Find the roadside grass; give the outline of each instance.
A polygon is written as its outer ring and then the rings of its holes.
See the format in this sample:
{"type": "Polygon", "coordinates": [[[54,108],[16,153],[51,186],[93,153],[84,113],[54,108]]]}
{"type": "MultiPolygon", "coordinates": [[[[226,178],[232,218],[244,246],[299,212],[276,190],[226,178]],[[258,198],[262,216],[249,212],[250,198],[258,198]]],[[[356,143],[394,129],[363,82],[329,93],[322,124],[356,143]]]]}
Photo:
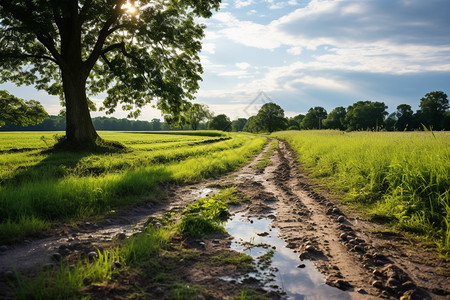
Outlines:
{"type": "MultiPolygon", "coordinates": [[[[97,251],[98,257],[93,259],[86,258],[78,260],[73,266],[63,261],[59,265],[45,269],[34,278],[24,277],[16,273],[17,280],[15,287],[17,299],[72,299],[89,298],[88,286],[92,284],[105,284],[122,275],[133,273],[141,274],[151,283],[160,282],[167,289],[173,299],[187,299],[205,291],[202,286],[192,286],[183,281],[182,276],[173,278],[167,273],[175,270],[180,259],[198,261],[198,255],[182,248],[176,248],[177,253],[173,253],[175,245],[173,240],[181,233],[185,237],[193,236],[189,233],[195,229],[197,233],[199,228],[191,228],[185,231],[180,229],[185,227],[183,220],[196,216],[200,219],[212,221],[218,226],[216,231],[224,231],[220,224],[229,213],[227,205],[219,200],[213,200],[214,196],[218,199],[225,194],[227,199],[230,194],[230,189],[223,189],[222,191],[210,198],[202,198],[187,207],[179,222],[173,213],[167,213],[160,218],[150,218],[145,230],[124,240],[119,245],[109,249],[97,251]]],[[[253,269],[251,256],[239,253],[231,254],[227,252],[211,259],[211,263],[222,264],[233,264],[244,270],[253,269]]],[[[204,231],[199,234],[203,236],[208,232],[204,231]]]]}
{"type": "Polygon", "coordinates": [[[355,207],[364,211],[375,220],[381,221],[395,227],[427,238],[435,242],[439,251],[445,256],[450,256],[450,206],[449,202],[450,184],[450,132],[357,132],[345,133],[337,131],[289,131],[273,133],[273,136],[286,140],[298,154],[300,163],[310,172],[312,177],[355,207]]]}
{"type": "MultiPolygon", "coordinates": [[[[47,229],[56,222],[84,219],[115,209],[155,200],[160,183],[173,182],[193,182],[216,176],[237,169],[246,163],[261,150],[266,142],[264,138],[252,135],[214,132],[197,132],[189,134],[159,134],[116,132],[100,132],[102,138],[118,140],[127,147],[128,151],[121,153],[76,153],[68,151],[47,152],[40,149],[21,152],[0,153],[0,243],[5,243],[20,239],[27,235],[47,229]],[[148,147],[152,146],[156,149],[151,152],[148,147]],[[168,148],[163,147],[167,142],[168,148]]],[[[35,141],[31,141],[31,134],[26,133],[31,148],[38,146],[40,133],[34,133],[35,141]]],[[[20,139],[20,133],[15,133],[14,139],[20,139]]],[[[3,139],[0,143],[11,144],[3,139]]]]}
{"type": "Polygon", "coordinates": [[[278,147],[278,140],[274,139],[271,142],[269,150],[264,154],[262,159],[254,165],[251,167],[254,169],[261,169],[266,167],[267,166],[272,164],[270,158],[273,154],[275,149],[279,148],[278,147]]]}

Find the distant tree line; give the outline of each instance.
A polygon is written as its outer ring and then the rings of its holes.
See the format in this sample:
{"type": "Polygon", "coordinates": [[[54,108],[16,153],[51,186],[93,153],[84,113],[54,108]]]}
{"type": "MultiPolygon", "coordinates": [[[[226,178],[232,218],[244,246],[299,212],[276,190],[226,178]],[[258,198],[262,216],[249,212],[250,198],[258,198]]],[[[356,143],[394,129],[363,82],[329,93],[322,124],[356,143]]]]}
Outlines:
{"type": "MultiPolygon", "coordinates": [[[[447,95],[441,91],[429,92],[420,100],[419,109],[415,113],[409,104],[400,104],[395,112],[390,114],[386,111],[388,107],[383,102],[359,101],[347,107],[337,107],[329,113],[321,106],[311,107],[305,115],[301,114],[291,118],[286,118],[283,109],[278,105],[272,102],[264,104],[256,115],[248,118],[241,118],[231,121],[229,117],[224,114],[213,116],[206,105],[195,104],[176,121],[167,116],[164,122],[156,118],[149,122],[145,121],[100,117],[92,118],[95,130],[128,131],[156,131],[179,130],[203,130],[208,129],[237,132],[242,131],[255,133],[260,132],[270,132],[283,130],[320,129],[334,129],[351,131],[358,130],[372,130],[405,131],[429,129],[436,130],[450,130],[450,118],[449,103],[447,95]]],[[[65,118],[61,116],[50,116],[40,124],[28,126],[21,125],[34,124],[37,122],[26,122],[20,125],[13,124],[4,118],[6,124],[0,127],[0,131],[64,131],[66,127],[65,118]]]]}
{"type": "Polygon", "coordinates": [[[402,104],[398,106],[396,111],[390,114],[386,111],[388,107],[383,102],[361,101],[354,103],[346,108],[342,107],[337,107],[329,113],[322,107],[318,106],[309,109],[305,115],[300,114],[292,118],[285,118],[283,109],[274,103],[263,104],[257,115],[249,118],[243,128],[243,131],[254,132],[272,132],[278,130],[323,129],[334,129],[351,131],[358,130],[376,130],[399,131],[424,130],[424,125],[427,129],[438,130],[450,130],[450,118],[449,103],[447,95],[441,91],[435,91],[427,94],[420,100],[419,109],[415,113],[409,104],[402,104]]]}
{"type": "MultiPolygon", "coordinates": [[[[119,119],[112,117],[94,117],[92,120],[96,130],[115,131],[164,131],[173,130],[190,129],[189,124],[182,127],[171,127],[168,123],[155,118],[151,121],[146,121],[123,119],[119,119]]],[[[6,121],[4,126],[0,127],[0,131],[64,131],[66,127],[66,119],[62,116],[51,116],[43,120],[41,124],[26,126],[17,125],[6,121]]],[[[207,124],[202,123],[197,124],[197,129],[207,129],[207,124]]]]}

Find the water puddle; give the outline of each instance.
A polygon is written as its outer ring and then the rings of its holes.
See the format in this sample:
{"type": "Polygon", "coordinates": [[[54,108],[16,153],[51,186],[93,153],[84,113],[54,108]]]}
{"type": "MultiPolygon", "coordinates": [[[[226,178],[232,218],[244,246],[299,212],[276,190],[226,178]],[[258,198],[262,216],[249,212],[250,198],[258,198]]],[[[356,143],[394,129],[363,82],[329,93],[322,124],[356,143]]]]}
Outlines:
{"type": "Polygon", "coordinates": [[[242,179],[247,179],[252,180],[258,182],[264,182],[265,180],[263,176],[262,175],[248,174],[240,174],[236,176],[237,180],[242,179]]]}
{"type": "Polygon", "coordinates": [[[310,261],[300,261],[298,254],[291,249],[287,248],[285,243],[279,236],[279,230],[271,225],[272,220],[267,218],[251,218],[245,217],[242,213],[238,213],[225,224],[225,228],[229,234],[233,237],[231,249],[248,254],[253,257],[256,264],[257,271],[250,273],[246,278],[239,278],[223,277],[222,280],[234,280],[239,282],[253,280],[263,283],[265,290],[273,290],[286,293],[286,299],[351,299],[349,294],[336,288],[326,285],[324,275],[319,272],[310,261]],[[302,264],[301,268],[297,267],[302,264]]]}

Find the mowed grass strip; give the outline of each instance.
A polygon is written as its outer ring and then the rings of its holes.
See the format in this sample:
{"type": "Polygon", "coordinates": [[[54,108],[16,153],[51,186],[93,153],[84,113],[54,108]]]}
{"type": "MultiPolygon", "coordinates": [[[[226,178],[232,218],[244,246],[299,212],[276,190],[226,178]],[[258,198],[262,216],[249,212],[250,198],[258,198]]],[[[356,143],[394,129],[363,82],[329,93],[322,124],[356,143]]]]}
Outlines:
{"type": "Polygon", "coordinates": [[[344,199],[367,212],[375,219],[390,223],[396,227],[431,238],[445,255],[449,255],[450,245],[450,210],[449,201],[450,179],[450,132],[357,132],[345,133],[337,131],[287,131],[272,134],[287,141],[298,154],[300,163],[310,171],[312,176],[344,199]]]}
{"type": "MultiPolygon", "coordinates": [[[[14,171],[2,171],[0,193],[0,242],[8,242],[47,229],[54,221],[66,221],[70,219],[81,219],[114,209],[142,203],[154,197],[158,190],[158,184],[164,182],[190,182],[197,181],[237,169],[246,163],[263,148],[266,139],[245,134],[229,134],[230,139],[209,143],[164,150],[150,151],[135,149],[130,145],[128,152],[111,154],[76,153],[66,152],[52,153],[34,152],[20,153],[26,163],[22,163],[19,157],[13,162],[9,161],[10,166],[14,171]]],[[[141,134],[138,138],[142,143],[148,135],[153,143],[155,135],[166,141],[166,135],[141,134]]],[[[125,136],[129,138],[127,133],[110,133],[116,137],[125,136]]],[[[0,160],[4,166],[8,159],[1,159],[10,153],[0,155],[0,160]]],[[[180,135],[180,139],[192,139],[187,135],[180,135]]],[[[175,135],[171,135],[172,141],[175,135]]]]}

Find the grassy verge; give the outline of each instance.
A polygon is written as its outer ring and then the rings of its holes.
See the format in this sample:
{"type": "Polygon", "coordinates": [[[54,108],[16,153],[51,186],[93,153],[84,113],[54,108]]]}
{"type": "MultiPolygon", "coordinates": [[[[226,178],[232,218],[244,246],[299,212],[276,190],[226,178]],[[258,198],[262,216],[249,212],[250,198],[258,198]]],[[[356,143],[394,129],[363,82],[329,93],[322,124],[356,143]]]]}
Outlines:
{"type": "MultiPolygon", "coordinates": [[[[91,284],[103,285],[123,277],[135,276],[137,289],[145,290],[145,286],[140,286],[157,284],[165,288],[164,295],[171,299],[188,299],[201,293],[210,293],[215,291],[206,291],[204,287],[190,284],[182,278],[182,274],[178,274],[177,267],[180,261],[190,261],[194,264],[203,258],[177,244],[175,240],[180,240],[180,233],[182,238],[186,238],[194,236],[203,236],[215,231],[223,231],[222,223],[228,214],[228,207],[225,202],[232,203],[238,202],[240,197],[232,186],[209,198],[200,199],[186,208],[180,221],[174,222],[173,213],[168,213],[160,219],[151,219],[145,231],[126,239],[119,245],[111,249],[98,251],[98,257],[91,259],[82,259],[71,265],[64,261],[58,266],[42,271],[36,278],[28,278],[17,275],[16,293],[17,299],[73,299],[88,298],[92,295],[91,284]],[[195,223],[185,222],[193,217],[214,225],[214,229],[199,227],[195,223]]],[[[243,270],[253,269],[251,257],[244,254],[227,252],[214,257],[207,263],[216,264],[231,264],[243,270]]],[[[144,291],[140,296],[147,299],[151,295],[144,291]]]]}
{"type": "Polygon", "coordinates": [[[216,141],[216,136],[203,135],[197,136],[171,134],[167,135],[155,134],[111,133],[101,137],[106,139],[114,138],[128,147],[128,151],[124,153],[105,154],[64,152],[50,153],[38,150],[0,154],[0,243],[9,242],[49,228],[55,222],[84,218],[97,215],[115,208],[119,208],[150,201],[158,192],[158,184],[166,182],[192,182],[215,176],[237,169],[246,163],[263,148],[266,139],[244,134],[228,134],[232,139],[216,141]],[[158,150],[152,151],[142,146],[153,147],[158,150]],[[179,143],[175,149],[171,143],[179,143]],[[166,149],[163,144],[169,144],[166,149]]]}
{"type": "Polygon", "coordinates": [[[278,147],[278,140],[274,139],[271,142],[269,150],[264,154],[262,159],[259,162],[252,166],[252,168],[257,169],[265,168],[267,166],[272,164],[270,158],[273,154],[275,149],[279,148],[278,147]]]}
{"type": "Polygon", "coordinates": [[[380,220],[397,228],[426,237],[435,242],[441,252],[448,257],[450,251],[450,207],[449,203],[450,185],[450,132],[414,132],[410,133],[362,132],[345,133],[336,131],[292,131],[275,133],[274,136],[286,140],[298,154],[301,164],[311,172],[311,176],[327,187],[349,203],[366,212],[375,220],[380,220]]]}

